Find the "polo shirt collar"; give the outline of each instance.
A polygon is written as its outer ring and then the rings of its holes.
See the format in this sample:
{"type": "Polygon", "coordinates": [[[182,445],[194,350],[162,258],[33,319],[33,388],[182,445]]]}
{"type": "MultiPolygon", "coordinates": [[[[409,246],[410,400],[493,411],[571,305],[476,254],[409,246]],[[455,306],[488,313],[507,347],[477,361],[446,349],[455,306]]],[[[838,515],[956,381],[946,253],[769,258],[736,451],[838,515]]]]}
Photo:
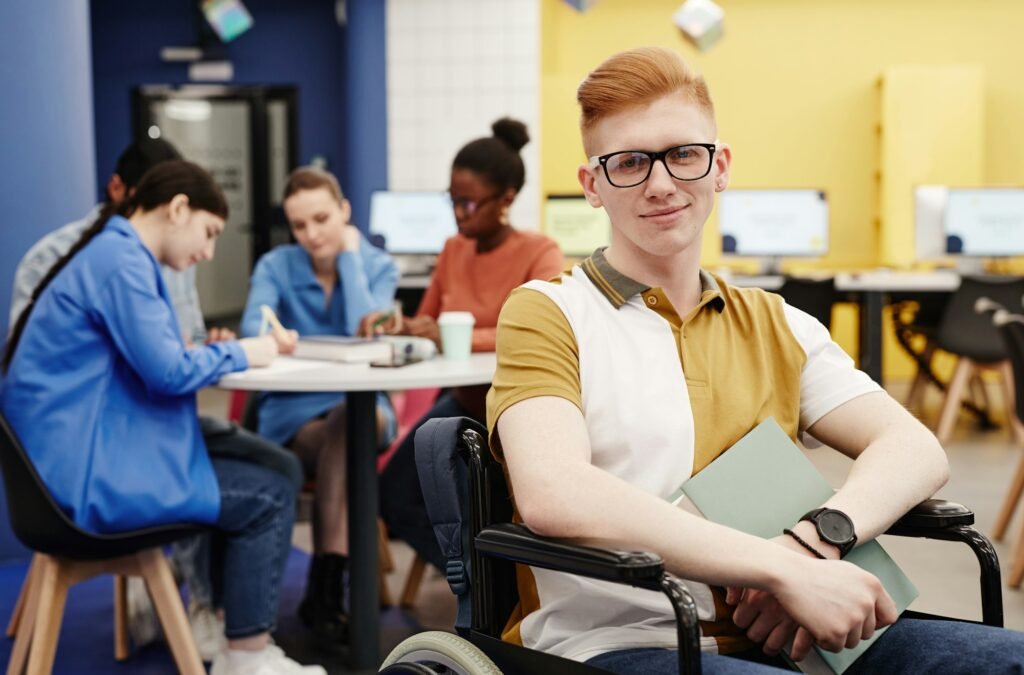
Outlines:
{"type": "Polygon", "coordinates": [[[307,251],[297,244],[295,244],[296,249],[293,257],[294,265],[290,265],[288,271],[288,277],[290,285],[294,288],[321,288],[315,274],[313,262],[307,251]]]}
{"type": "MultiPolygon", "coordinates": [[[[650,286],[634,280],[614,269],[605,256],[605,246],[598,249],[588,258],[581,263],[581,268],[593,284],[616,310],[620,308],[634,296],[650,290],[650,286]]],[[[700,268],[699,273],[701,285],[701,304],[712,304],[719,312],[723,311],[725,304],[720,287],[716,279],[704,270],[700,268]]]]}

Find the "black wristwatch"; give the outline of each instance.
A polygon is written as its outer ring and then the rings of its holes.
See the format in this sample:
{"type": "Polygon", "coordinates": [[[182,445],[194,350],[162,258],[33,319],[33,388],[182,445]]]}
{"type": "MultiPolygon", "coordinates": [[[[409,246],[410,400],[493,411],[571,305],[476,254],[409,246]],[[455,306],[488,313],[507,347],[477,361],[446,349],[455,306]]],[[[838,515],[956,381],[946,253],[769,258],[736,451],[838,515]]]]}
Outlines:
{"type": "Polygon", "coordinates": [[[840,558],[844,558],[854,547],[858,539],[855,533],[852,520],[844,513],[838,510],[823,507],[810,511],[799,520],[805,520],[813,522],[816,527],[818,535],[822,541],[836,546],[840,553],[840,558]]]}

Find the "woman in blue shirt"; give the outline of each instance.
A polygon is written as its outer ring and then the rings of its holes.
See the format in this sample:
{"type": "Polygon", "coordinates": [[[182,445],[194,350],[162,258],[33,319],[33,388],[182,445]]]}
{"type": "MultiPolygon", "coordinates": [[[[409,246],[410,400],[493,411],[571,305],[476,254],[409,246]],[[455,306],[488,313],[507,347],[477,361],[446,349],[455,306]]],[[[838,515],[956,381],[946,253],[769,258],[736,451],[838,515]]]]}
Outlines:
{"type": "Polygon", "coordinates": [[[280,335],[185,347],[159,265],[181,270],[213,256],[215,239],[223,230],[228,208],[222,192],[207,172],[193,163],[177,160],[161,163],[148,172],[116,215],[109,207],[43,279],[13,330],[3,362],[8,371],[0,396],[0,407],[57,503],[81,528],[100,534],[174,523],[200,523],[212,526],[224,553],[223,590],[228,648],[214,659],[212,674],[326,672],[318,666],[303,670],[269,642],[269,632],[275,625],[279,591],[294,518],[295,487],[283,474],[239,460],[209,457],[197,416],[195,392],[231,372],[269,364],[280,349],[294,348],[294,336],[280,335]]]}
{"type": "MultiPolygon", "coordinates": [[[[385,252],[371,245],[349,221],[351,209],[333,174],[313,167],[300,167],[289,176],[282,205],[297,244],[279,246],[262,257],[252,275],[250,291],[241,326],[242,335],[257,335],[262,321],[261,305],[269,305],[284,325],[302,335],[356,335],[364,317],[392,305],[398,277],[397,265],[385,252]]],[[[304,599],[299,609],[301,619],[320,641],[334,645],[347,638],[347,618],[342,605],[343,578],[348,553],[344,395],[333,393],[262,393],[259,408],[259,433],[294,450],[316,481],[313,558],[304,599]]],[[[386,439],[394,435],[394,414],[386,395],[378,400],[379,438],[386,439]]]]}

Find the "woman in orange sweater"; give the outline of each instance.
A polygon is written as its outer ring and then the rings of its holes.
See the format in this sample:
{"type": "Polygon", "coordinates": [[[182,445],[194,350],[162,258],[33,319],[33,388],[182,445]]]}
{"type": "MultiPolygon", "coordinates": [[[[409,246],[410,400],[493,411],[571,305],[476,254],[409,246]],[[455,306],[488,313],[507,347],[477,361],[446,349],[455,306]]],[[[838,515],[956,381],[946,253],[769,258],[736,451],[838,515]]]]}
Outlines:
{"type": "MultiPolygon", "coordinates": [[[[476,352],[495,351],[496,326],[502,305],[513,289],[530,280],[555,278],[564,268],[564,258],[555,241],[539,233],[514,229],[508,219],[508,210],[525,182],[525,169],[518,151],[530,140],[524,124],[506,117],[492,124],[493,136],[472,140],[459,151],[453,160],[449,190],[459,233],[448,240],[438,259],[434,274],[415,317],[383,324],[380,330],[429,338],[441,347],[437,318],[444,311],[469,311],[475,316],[471,349],[476,352]]],[[[443,395],[405,438],[382,475],[382,513],[391,533],[410,543],[424,559],[443,569],[443,559],[426,513],[415,467],[413,438],[416,429],[432,417],[466,416],[485,423],[485,398],[489,385],[456,388],[443,395]]],[[[381,315],[377,314],[363,318],[364,333],[381,315]]]]}

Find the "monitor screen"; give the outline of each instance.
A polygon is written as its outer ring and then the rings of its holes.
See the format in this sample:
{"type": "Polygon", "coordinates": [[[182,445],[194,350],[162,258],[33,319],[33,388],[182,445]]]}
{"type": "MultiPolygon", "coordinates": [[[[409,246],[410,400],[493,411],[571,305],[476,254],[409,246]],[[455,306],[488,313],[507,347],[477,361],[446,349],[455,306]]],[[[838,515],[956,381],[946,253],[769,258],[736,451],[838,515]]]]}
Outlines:
{"type": "Polygon", "coordinates": [[[950,188],[943,219],[943,226],[947,254],[982,257],[1024,256],[1024,188],[950,188]]]}
{"type": "Polygon", "coordinates": [[[922,185],[914,188],[915,251],[917,260],[927,261],[946,257],[946,239],[943,225],[943,221],[949,190],[946,185],[922,185]]]}
{"type": "Polygon", "coordinates": [[[739,256],[768,257],[821,256],[828,252],[829,219],[828,204],[824,191],[811,189],[728,189],[719,196],[718,215],[723,253],[739,256]]]}
{"type": "Polygon", "coordinates": [[[451,201],[444,192],[412,192],[378,191],[372,194],[371,200],[369,230],[371,234],[377,234],[383,236],[385,249],[392,254],[439,254],[443,248],[446,240],[458,232],[451,201]]]}
{"type": "Polygon", "coordinates": [[[583,195],[549,195],[545,201],[543,218],[544,226],[544,233],[554,239],[566,256],[589,256],[598,248],[606,246],[610,243],[610,221],[604,209],[592,207],[583,195]]]}

